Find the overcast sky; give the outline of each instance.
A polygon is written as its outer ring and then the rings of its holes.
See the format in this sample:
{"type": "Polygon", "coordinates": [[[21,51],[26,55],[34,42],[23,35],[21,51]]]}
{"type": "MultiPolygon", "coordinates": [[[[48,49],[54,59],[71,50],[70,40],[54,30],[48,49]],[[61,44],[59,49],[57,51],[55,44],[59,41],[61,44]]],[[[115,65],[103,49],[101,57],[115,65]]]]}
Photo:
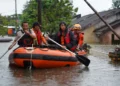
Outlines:
{"type": "MultiPolygon", "coordinates": [[[[15,13],[15,0],[0,0],[0,14],[5,15],[10,15],[15,13]]],[[[96,10],[100,12],[101,11],[107,10],[111,8],[112,6],[112,0],[88,0],[88,1],[96,10]]],[[[83,1],[85,0],[73,0],[73,3],[74,7],[78,7],[79,9],[77,14],[81,14],[83,15],[81,16],[86,15],[94,12],[87,6],[87,4],[83,1]]],[[[17,7],[18,13],[22,13],[23,8],[26,2],[26,1],[30,1],[28,0],[17,0],[17,7]]]]}

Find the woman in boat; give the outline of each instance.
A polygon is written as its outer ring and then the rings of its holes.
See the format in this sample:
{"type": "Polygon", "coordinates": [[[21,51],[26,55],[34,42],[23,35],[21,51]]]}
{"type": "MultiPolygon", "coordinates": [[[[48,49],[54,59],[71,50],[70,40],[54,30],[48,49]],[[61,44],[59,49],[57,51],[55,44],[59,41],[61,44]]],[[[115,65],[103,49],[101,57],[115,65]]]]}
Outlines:
{"type": "Polygon", "coordinates": [[[64,47],[62,48],[67,48],[72,51],[75,51],[76,47],[75,44],[75,40],[73,39],[75,39],[73,34],[70,30],[69,31],[65,22],[61,22],[59,25],[59,31],[56,35],[55,37],[55,41],[62,45],[64,47]]]}
{"type": "Polygon", "coordinates": [[[79,24],[75,24],[72,30],[73,30],[74,36],[76,41],[77,47],[76,49],[78,50],[82,48],[84,39],[84,33],[81,32],[81,25],[79,24]]]}
{"type": "Polygon", "coordinates": [[[17,32],[17,35],[14,41],[13,42],[12,45],[10,45],[10,47],[7,49],[10,50],[16,43],[18,41],[18,44],[21,48],[22,46],[27,47],[27,46],[32,46],[34,39],[36,39],[36,36],[34,32],[32,29],[29,29],[29,25],[28,25],[28,22],[23,22],[21,26],[22,26],[22,30],[20,30],[17,32]],[[25,34],[24,33],[25,33],[25,34]],[[24,35],[23,34],[24,34],[24,35]],[[20,37],[21,37],[21,38],[20,37]],[[19,38],[20,38],[20,39],[19,38]],[[19,39],[19,40],[18,40],[19,39]]]}
{"type": "Polygon", "coordinates": [[[39,23],[37,22],[36,21],[33,25],[33,29],[36,35],[37,40],[37,44],[40,45],[42,44],[42,41],[45,45],[49,45],[48,44],[46,40],[42,34],[41,29],[41,27],[39,23]]]}

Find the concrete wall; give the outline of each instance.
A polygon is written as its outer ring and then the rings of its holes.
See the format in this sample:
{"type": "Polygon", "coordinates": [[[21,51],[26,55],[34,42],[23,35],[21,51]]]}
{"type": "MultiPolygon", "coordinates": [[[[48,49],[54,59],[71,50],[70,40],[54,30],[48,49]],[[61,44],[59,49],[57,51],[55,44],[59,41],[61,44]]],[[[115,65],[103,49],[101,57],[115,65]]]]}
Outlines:
{"type": "Polygon", "coordinates": [[[93,31],[96,29],[92,26],[88,28],[83,31],[84,33],[84,42],[87,43],[99,43],[99,40],[96,36],[93,31]]]}
{"type": "MultiPolygon", "coordinates": [[[[97,37],[93,31],[96,29],[94,28],[96,27],[92,26],[88,28],[81,32],[84,32],[84,42],[86,43],[97,44],[95,43],[99,44],[97,43],[104,44],[112,44],[111,40],[112,41],[111,37],[112,39],[111,35],[114,33],[111,31],[109,31],[104,34],[105,35],[100,36],[100,38],[97,37]]],[[[119,25],[116,29],[115,27],[115,31],[119,36],[120,34],[120,27],[119,25]]],[[[115,40],[119,40],[118,39],[115,35],[115,40]]]]}
{"type": "MultiPolygon", "coordinates": [[[[114,33],[112,31],[108,31],[108,32],[101,36],[100,38],[100,42],[103,44],[112,44],[111,42],[112,38],[111,40],[112,37],[110,36],[114,33]]],[[[120,26],[119,26],[113,30],[116,32],[120,37],[120,26]]],[[[119,40],[118,39],[115,35],[115,40],[119,40]]]]}
{"type": "MultiPolygon", "coordinates": [[[[95,26],[90,26],[90,27],[85,29],[83,32],[84,32],[84,42],[87,43],[93,43],[97,44],[95,43],[106,44],[113,44],[111,43],[112,39],[111,41],[111,35],[114,34],[110,31],[109,31],[103,35],[98,38],[93,31],[96,30],[94,29],[105,25],[101,20],[100,22],[94,25],[95,26]]],[[[116,15],[112,16],[104,19],[109,23],[112,22],[116,20],[120,19],[120,15],[116,15]]],[[[116,29],[115,27],[115,32],[117,32],[120,36],[120,27],[119,25],[116,29]]],[[[114,38],[117,39],[117,37],[114,38]]]]}

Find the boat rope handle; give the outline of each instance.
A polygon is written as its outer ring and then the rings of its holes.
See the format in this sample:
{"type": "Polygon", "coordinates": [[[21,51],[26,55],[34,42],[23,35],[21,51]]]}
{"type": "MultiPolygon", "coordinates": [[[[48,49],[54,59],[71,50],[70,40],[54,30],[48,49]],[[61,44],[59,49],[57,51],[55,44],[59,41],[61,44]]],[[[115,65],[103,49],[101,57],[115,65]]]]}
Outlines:
{"type": "Polygon", "coordinates": [[[32,66],[32,59],[33,53],[32,52],[34,51],[33,44],[32,45],[31,56],[30,61],[30,65],[29,69],[31,70],[32,66]]]}
{"type": "Polygon", "coordinates": [[[34,50],[33,45],[32,43],[32,45],[31,55],[30,62],[30,68],[29,66],[30,74],[30,84],[32,81],[32,58],[33,54],[32,56],[34,50]]]}

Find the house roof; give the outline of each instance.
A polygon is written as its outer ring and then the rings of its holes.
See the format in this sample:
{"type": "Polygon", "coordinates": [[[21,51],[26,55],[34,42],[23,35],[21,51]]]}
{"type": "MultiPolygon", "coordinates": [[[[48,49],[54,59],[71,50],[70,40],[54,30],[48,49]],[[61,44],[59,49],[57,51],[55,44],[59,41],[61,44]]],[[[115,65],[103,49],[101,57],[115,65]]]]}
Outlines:
{"type": "MultiPolygon", "coordinates": [[[[95,35],[99,35],[99,36],[105,33],[110,30],[106,25],[104,25],[100,27],[94,30],[94,32],[97,34],[95,35]]],[[[110,23],[110,24],[113,28],[113,29],[119,26],[120,24],[120,19],[119,19],[115,21],[110,23]]]]}
{"type": "MultiPolygon", "coordinates": [[[[74,24],[79,23],[82,27],[83,30],[91,26],[91,25],[95,25],[101,22],[101,21],[97,15],[95,14],[90,14],[79,18],[75,18],[72,20],[72,24],[74,24]]],[[[112,10],[102,11],[104,12],[99,12],[100,16],[105,19],[106,19],[114,15],[115,15],[119,14],[120,16],[120,9],[110,9],[112,10]]],[[[111,23],[110,21],[109,23],[111,23]]],[[[102,27],[101,25],[100,27],[102,27]]],[[[99,28],[99,27],[98,26],[98,28],[99,28]]],[[[96,27],[96,29],[97,29],[97,28],[96,27]]]]}

